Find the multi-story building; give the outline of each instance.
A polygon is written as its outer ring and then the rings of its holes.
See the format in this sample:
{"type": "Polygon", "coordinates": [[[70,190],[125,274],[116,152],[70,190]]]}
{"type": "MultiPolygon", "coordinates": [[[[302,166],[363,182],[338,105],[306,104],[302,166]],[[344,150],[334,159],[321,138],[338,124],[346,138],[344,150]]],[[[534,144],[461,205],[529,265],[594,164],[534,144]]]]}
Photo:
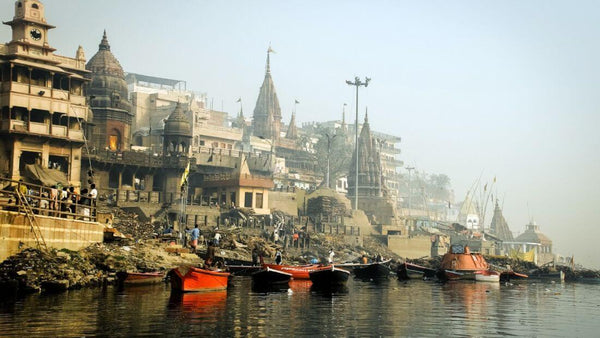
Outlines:
{"type": "Polygon", "coordinates": [[[15,2],[15,13],[12,20],[4,23],[12,28],[12,38],[10,42],[0,45],[0,105],[1,111],[0,136],[0,174],[16,180],[23,176],[27,165],[35,165],[41,170],[57,170],[65,175],[66,183],[75,186],[80,186],[80,180],[82,148],[85,143],[84,128],[90,113],[83,90],[88,72],[85,68],[85,56],[82,48],[78,47],[74,58],[54,54],[55,49],[50,46],[49,31],[54,27],[46,22],[43,3],[36,0],[20,0],[15,2]]]}

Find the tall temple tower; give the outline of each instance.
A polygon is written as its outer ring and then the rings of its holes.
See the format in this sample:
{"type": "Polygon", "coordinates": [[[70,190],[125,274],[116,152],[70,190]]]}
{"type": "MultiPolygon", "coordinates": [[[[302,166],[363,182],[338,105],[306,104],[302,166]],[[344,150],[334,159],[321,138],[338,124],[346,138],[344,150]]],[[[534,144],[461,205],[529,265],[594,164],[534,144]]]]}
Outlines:
{"type": "Polygon", "coordinates": [[[261,87],[254,111],[253,116],[253,134],[258,137],[275,140],[279,139],[279,136],[281,128],[281,111],[273,80],[270,71],[270,55],[273,51],[270,46],[267,52],[266,71],[263,83],[261,87]]]}
{"type": "MultiPolygon", "coordinates": [[[[380,153],[375,140],[372,138],[370,128],[368,121],[368,114],[366,114],[358,142],[358,193],[359,199],[366,196],[381,197],[383,188],[380,153]]],[[[348,194],[355,197],[356,187],[356,152],[353,152],[348,178],[348,194]]]]}
{"type": "Polygon", "coordinates": [[[112,53],[105,30],[97,52],[87,64],[85,68],[92,72],[92,76],[87,93],[94,116],[94,124],[92,142],[99,150],[107,148],[112,151],[129,150],[131,142],[131,129],[133,118],[132,107],[128,99],[128,91],[123,69],[118,61],[112,53]]]}

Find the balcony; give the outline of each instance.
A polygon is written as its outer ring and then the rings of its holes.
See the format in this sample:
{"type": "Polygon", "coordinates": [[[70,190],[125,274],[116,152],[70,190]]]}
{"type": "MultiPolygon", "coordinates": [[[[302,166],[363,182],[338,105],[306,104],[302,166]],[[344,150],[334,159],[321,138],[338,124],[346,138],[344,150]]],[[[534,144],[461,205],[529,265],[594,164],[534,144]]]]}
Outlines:
{"type": "Polygon", "coordinates": [[[35,122],[31,122],[29,125],[29,132],[37,134],[49,134],[49,127],[47,124],[35,122]]]}
{"type": "Polygon", "coordinates": [[[52,125],[52,134],[53,136],[66,137],[67,135],[67,128],[66,126],[56,125],[52,125]]]}

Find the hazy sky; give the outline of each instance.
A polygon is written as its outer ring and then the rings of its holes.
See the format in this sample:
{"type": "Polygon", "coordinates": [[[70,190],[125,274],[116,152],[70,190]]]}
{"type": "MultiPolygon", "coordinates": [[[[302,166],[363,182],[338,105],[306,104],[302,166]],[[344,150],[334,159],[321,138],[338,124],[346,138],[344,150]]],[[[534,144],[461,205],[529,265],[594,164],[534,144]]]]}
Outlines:
{"type": "MultiPolygon", "coordinates": [[[[403,137],[401,159],[418,170],[450,175],[457,199],[462,199],[474,181],[498,179],[494,187],[504,200],[504,213],[512,231],[522,232],[531,215],[554,242],[554,251],[566,255],[574,254],[576,262],[600,268],[600,132],[600,2],[594,1],[269,1],[101,1],[45,0],[47,21],[58,27],[50,33],[50,42],[58,54],[74,56],[78,45],[83,45],[88,60],[96,51],[105,28],[113,51],[126,71],[185,80],[189,89],[207,93],[216,108],[235,114],[240,106],[234,102],[241,96],[246,117],[250,117],[263,79],[266,53],[269,43],[276,52],[271,58],[271,68],[286,124],[290,119],[294,98],[301,102],[297,107],[297,122],[340,119],[343,103],[348,103],[348,122],[354,121],[354,90],[344,83],[356,75],[372,77],[369,87],[360,91],[360,120],[367,104],[372,129],[403,137]]],[[[0,18],[6,22],[13,17],[14,1],[3,0],[0,4],[0,18]]],[[[0,41],[10,41],[10,28],[6,25],[0,32],[0,41]]]]}

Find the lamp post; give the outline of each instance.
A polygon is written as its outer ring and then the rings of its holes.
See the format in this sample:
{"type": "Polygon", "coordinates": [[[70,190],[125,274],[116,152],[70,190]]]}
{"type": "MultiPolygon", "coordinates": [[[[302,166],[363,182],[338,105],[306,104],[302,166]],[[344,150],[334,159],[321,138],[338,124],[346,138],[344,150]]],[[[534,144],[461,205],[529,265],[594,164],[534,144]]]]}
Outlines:
{"type": "Polygon", "coordinates": [[[355,142],[356,166],[355,171],[356,169],[355,175],[356,173],[355,180],[355,198],[354,209],[358,211],[358,180],[359,176],[358,169],[358,160],[359,162],[358,155],[358,90],[360,86],[367,87],[371,79],[365,76],[365,82],[361,81],[358,76],[355,76],[354,82],[346,80],[347,85],[351,85],[356,87],[356,106],[355,129],[355,142]]]}

